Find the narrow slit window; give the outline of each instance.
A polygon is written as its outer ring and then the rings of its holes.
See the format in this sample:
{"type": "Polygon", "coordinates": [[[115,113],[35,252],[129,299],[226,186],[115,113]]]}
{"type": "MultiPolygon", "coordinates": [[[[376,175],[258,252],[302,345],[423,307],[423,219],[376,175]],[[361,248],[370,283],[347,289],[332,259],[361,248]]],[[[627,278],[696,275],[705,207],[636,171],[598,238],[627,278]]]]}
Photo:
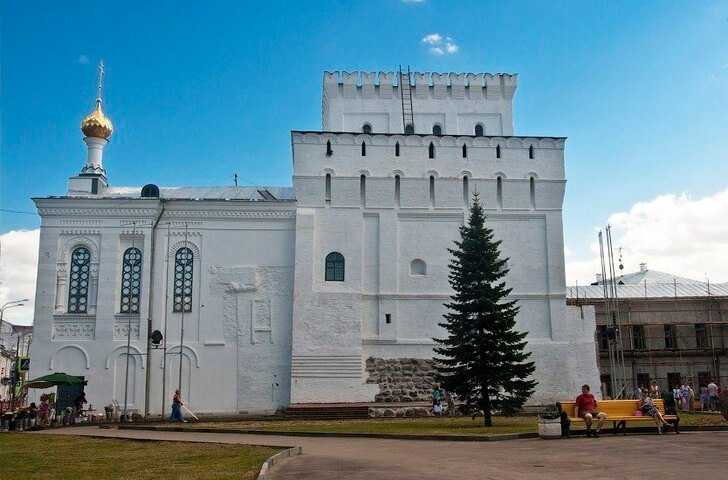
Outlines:
{"type": "Polygon", "coordinates": [[[463,144],[462,149],[462,158],[467,158],[468,153],[467,146],[466,144],[463,144]]]}
{"type": "Polygon", "coordinates": [[[362,174],[360,177],[360,203],[362,207],[366,207],[366,176],[362,174]]]}
{"type": "Polygon", "coordinates": [[[535,158],[534,149],[533,145],[530,145],[529,148],[529,159],[533,159],[535,158]]]}
{"type": "Polygon", "coordinates": [[[331,198],[332,182],[331,174],[327,173],[325,177],[325,200],[326,204],[331,202],[331,198]]]}
{"type": "Polygon", "coordinates": [[[431,207],[435,208],[435,178],[434,176],[430,176],[429,181],[429,189],[430,201],[431,207]]]}
{"type": "Polygon", "coordinates": [[[432,142],[429,144],[428,151],[428,155],[429,159],[434,159],[435,157],[435,147],[433,143],[432,142]]]}
{"type": "Polygon", "coordinates": [[[394,189],[395,205],[400,208],[400,177],[399,175],[395,175],[394,181],[395,181],[394,185],[394,189]]]}
{"type": "Polygon", "coordinates": [[[409,123],[408,123],[405,128],[405,134],[409,134],[410,135],[415,133],[414,126],[413,124],[409,123]]]}
{"type": "Polygon", "coordinates": [[[372,132],[372,127],[369,123],[365,123],[362,127],[362,132],[365,134],[371,134],[372,132]]]}
{"type": "Polygon", "coordinates": [[[500,177],[497,177],[497,204],[499,209],[503,209],[503,186],[502,177],[498,176],[500,177]]]}
{"type": "Polygon", "coordinates": [[[496,158],[500,159],[501,157],[501,148],[499,144],[496,147],[496,158]]]}
{"type": "Polygon", "coordinates": [[[332,142],[328,141],[326,143],[326,156],[331,156],[333,153],[331,143],[332,142]]]}
{"type": "Polygon", "coordinates": [[[395,156],[398,157],[400,156],[400,146],[399,142],[396,142],[395,147],[395,156]]]}
{"type": "Polygon", "coordinates": [[[433,135],[437,136],[441,136],[442,134],[442,128],[439,124],[435,124],[432,129],[432,131],[433,135]]]}
{"type": "Polygon", "coordinates": [[[364,142],[362,142],[361,147],[361,156],[366,156],[366,143],[364,142]]]}
{"type": "Polygon", "coordinates": [[[530,177],[529,183],[530,195],[530,206],[532,210],[535,209],[536,205],[535,188],[535,181],[534,177],[530,177]]]}
{"type": "Polygon", "coordinates": [[[467,207],[469,206],[469,180],[468,176],[463,176],[463,198],[464,206],[467,207]]]}
{"type": "Polygon", "coordinates": [[[484,134],[484,129],[482,124],[477,124],[474,130],[475,136],[480,137],[482,137],[484,134]]]}

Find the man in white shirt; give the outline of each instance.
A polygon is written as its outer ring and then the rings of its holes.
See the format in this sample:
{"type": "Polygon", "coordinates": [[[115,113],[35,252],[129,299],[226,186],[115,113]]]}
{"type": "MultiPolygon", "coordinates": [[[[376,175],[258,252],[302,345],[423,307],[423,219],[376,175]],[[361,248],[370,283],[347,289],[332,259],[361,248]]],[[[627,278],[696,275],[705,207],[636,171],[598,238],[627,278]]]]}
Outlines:
{"type": "Polygon", "coordinates": [[[717,384],[712,380],[707,387],[710,400],[709,403],[709,410],[718,410],[718,388],[717,384]]]}

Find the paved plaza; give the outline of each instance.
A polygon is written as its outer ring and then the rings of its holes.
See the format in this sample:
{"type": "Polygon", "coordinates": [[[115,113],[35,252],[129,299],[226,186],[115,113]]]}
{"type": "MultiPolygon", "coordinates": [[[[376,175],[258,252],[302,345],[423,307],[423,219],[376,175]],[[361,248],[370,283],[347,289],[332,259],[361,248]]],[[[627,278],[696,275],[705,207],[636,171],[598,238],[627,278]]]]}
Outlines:
{"type": "Polygon", "coordinates": [[[658,478],[662,479],[714,478],[715,473],[728,471],[728,432],[714,432],[655,435],[602,436],[598,439],[575,438],[568,440],[546,440],[535,439],[494,442],[461,442],[299,437],[284,436],[101,429],[94,427],[77,427],[39,432],[43,434],[84,435],[165,440],[251,444],[273,446],[303,446],[303,455],[283,461],[272,470],[275,480],[337,479],[358,480],[426,480],[481,479],[516,480],[556,478],[560,480],[583,479],[627,479],[658,478]]]}

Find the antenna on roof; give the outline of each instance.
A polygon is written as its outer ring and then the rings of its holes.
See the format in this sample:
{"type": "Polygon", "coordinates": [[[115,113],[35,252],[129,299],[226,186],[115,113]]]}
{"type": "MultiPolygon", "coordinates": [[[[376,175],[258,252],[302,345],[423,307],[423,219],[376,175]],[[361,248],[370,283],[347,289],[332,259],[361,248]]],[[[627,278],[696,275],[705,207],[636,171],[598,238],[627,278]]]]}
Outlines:
{"type": "Polygon", "coordinates": [[[238,175],[239,174],[235,173],[233,175],[234,182],[234,186],[237,187],[238,187],[238,175]]]}

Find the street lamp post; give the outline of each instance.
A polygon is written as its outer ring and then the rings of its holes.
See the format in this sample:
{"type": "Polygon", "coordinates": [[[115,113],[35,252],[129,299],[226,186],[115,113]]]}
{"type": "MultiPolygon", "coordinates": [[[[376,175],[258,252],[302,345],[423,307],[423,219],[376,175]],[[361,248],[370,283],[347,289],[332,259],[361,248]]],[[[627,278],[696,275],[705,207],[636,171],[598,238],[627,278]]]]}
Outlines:
{"type": "MultiPolygon", "coordinates": [[[[10,301],[3,304],[0,308],[0,344],[4,344],[2,332],[2,326],[4,313],[6,309],[25,306],[23,302],[29,301],[27,299],[19,299],[21,300],[10,301]]],[[[13,380],[11,383],[11,402],[10,407],[13,408],[15,397],[15,388],[17,380],[13,375],[13,380]]],[[[20,336],[18,336],[18,346],[16,347],[15,358],[15,364],[13,367],[17,372],[17,364],[19,356],[19,344],[20,336]]]]}
{"type": "Polygon", "coordinates": [[[0,308],[0,342],[2,342],[2,328],[4,312],[7,309],[16,307],[20,307],[24,306],[24,302],[30,301],[26,298],[24,299],[16,300],[7,302],[3,304],[0,308]]]}

